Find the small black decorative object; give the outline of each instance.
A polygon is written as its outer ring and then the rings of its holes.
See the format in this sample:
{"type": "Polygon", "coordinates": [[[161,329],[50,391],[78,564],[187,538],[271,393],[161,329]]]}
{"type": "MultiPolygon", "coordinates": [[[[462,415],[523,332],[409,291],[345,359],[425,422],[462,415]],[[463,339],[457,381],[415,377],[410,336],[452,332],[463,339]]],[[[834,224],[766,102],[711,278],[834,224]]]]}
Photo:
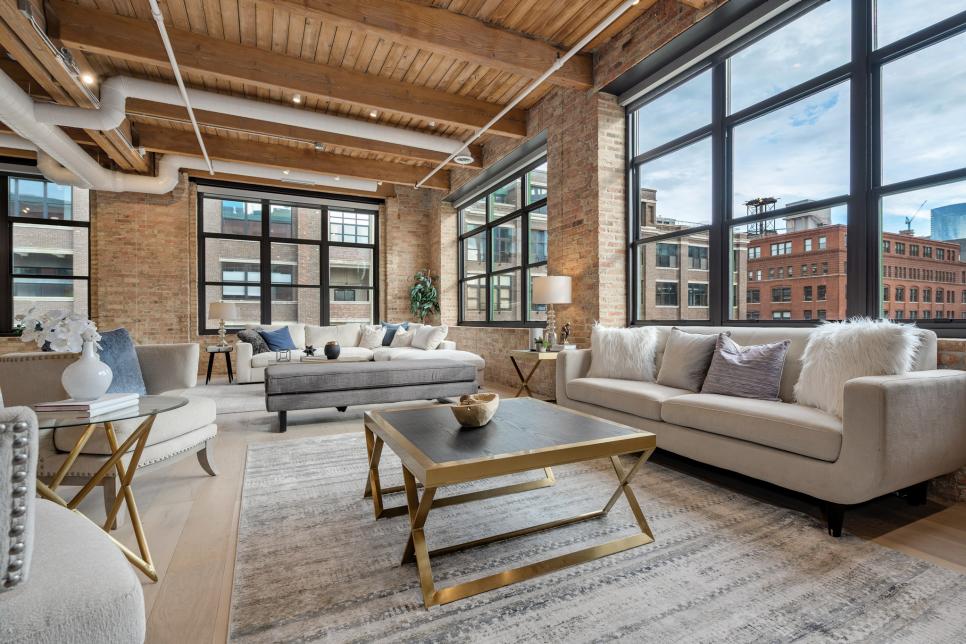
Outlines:
{"type": "Polygon", "coordinates": [[[326,358],[330,360],[334,360],[338,358],[340,354],[341,350],[339,343],[336,341],[330,341],[325,344],[324,351],[326,358]]]}
{"type": "Polygon", "coordinates": [[[306,345],[304,350],[304,354],[308,356],[314,356],[316,348],[312,345],[306,345]]]}
{"type": "Polygon", "coordinates": [[[561,332],[561,345],[566,344],[568,339],[572,332],[572,328],[569,322],[562,327],[561,332]]]}

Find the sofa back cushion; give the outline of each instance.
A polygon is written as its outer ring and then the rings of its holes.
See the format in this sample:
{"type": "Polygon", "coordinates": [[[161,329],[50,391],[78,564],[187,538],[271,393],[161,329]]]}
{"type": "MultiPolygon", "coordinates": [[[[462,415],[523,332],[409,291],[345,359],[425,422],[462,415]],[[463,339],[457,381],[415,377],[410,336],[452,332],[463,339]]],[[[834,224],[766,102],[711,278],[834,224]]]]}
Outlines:
{"type": "MultiPolygon", "coordinates": [[[[719,334],[725,332],[730,332],[730,337],[738,344],[744,346],[778,342],[786,339],[790,341],[787,352],[784,370],[782,374],[779,396],[783,402],[795,402],[794,387],[799,378],[802,367],[801,360],[811,332],[815,327],[736,327],[689,326],[685,329],[689,333],[719,334]]],[[[920,338],[919,349],[914,360],[913,370],[928,370],[937,368],[937,338],[934,332],[922,329],[917,329],[920,338]]],[[[657,327],[658,338],[656,364],[659,372],[671,326],[657,327]]]]}
{"type": "Polygon", "coordinates": [[[360,346],[363,326],[359,323],[348,323],[340,325],[325,326],[305,325],[305,342],[316,348],[324,347],[327,342],[336,341],[343,347],[355,347],[360,346]]]}

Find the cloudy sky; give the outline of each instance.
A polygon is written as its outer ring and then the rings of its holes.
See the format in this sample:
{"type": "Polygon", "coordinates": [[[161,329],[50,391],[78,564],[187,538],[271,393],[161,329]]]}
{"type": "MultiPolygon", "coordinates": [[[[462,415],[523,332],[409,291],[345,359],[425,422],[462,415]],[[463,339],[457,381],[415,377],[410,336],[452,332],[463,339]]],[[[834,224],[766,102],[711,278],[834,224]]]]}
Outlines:
{"type": "MultiPolygon", "coordinates": [[[[803,199],[821,199],[849,192],[849,83],[843,83],[734,129],[734,210],[736,217],[745,213],[744,201],[761,196],[778,197],[778,207],[803,199]]],[[[886,65],[883,71],[883,182],[887,184],[966,166],[966,33],[886,65]]],[[[847,62],[850,49],[850,0],[832,0],[733,57],[731,68],[731,107],[734,112],[847,62]]],[[[641,186],[658,189],[658,215],[701,224],[709,222],[711,194],[710,142],[705,140],[644,165],[641,186]]],[[[640,110],[638,154],[710,123],[710,72],[706,72],[640,110]]],[[[877,43],[885,45],[966,8],[966,0],[878,0],[877,43]]],[[[897,231],[905,227],[904,217],[913,217],[913,227],[918,235],[929,235],[929,209],[966,201],[966,181],[888,197],[882,203],[884,230],[897,231]]],[[[845,207],[832,211],[835,223],[845,223],[845,207]]]]}

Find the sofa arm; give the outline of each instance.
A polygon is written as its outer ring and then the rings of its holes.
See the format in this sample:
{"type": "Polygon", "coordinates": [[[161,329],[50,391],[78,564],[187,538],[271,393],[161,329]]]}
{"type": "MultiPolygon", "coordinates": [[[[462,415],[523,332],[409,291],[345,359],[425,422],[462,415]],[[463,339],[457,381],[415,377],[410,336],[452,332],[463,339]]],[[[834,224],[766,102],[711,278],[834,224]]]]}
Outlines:
{"type": "Polygon", "coordinates": [[[236,382],[241,384],[250,383],[252,379],[251,372],[252,369],[251,364],[254,353],[253,344],[239,341],[235,343],[236,361],[236,382]]]}
{"type": "Polygon", "coordinates": [[[61,379],[64,369],[78,359],[77,353],[38,352],[8,354],[0,357],[0,389],[5,406],[29,406],[42,402],[62,400],[68,397],[61,383],[61,379]]]}
{"type": "Polygon", "coordinates": [[[855,493],[869,498],[904,488],[953,471],[966,464],[966,371],[946,370],[928,370],[890,376],[875,376],[855,378],[846,383],[844,394],[843,435],[840,462],[857,476],[855,493]]]}
{"type": "Polygon", "coordinates": [[[455,341],[449,340],[442,340],[437,348],[439,350],[455,350],[457,347],[455,341]]]}
{"type": "Polygon", "coordinates": [[[558,401],[567,399],[566,388],[568,382],[586,376],[590,369],[592,353],[590,349],[581,349],[577,350],[566,350],[559,352],[556,362],[556,377],[555,390],[558,401]]]}
{"type": "Polygon", "coordinates": [[[195,343],[181,343],[177,344],[145,345],[135,346],[146,388],[149,394],[157,394],[173,390],[194,387],[197,383],[199,365],[200,347],[195,343]]]}
{"type": "Polygon", "coordinates": [[[27,580],[32,555],[38,437],[37,418],[28,407],[9,407],[0,409],[0,484],[0,594],[13,589],[27,580]]]}

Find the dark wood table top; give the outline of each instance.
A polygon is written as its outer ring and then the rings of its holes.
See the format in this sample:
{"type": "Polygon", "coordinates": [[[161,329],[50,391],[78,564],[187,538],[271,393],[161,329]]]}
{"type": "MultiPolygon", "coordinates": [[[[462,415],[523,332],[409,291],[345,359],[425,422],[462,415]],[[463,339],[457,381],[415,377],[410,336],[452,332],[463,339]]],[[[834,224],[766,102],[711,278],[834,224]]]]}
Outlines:
{"type": "Polygon", "coordinates": [[[482,428],[461,428],[448,406],[367,412],[365,425],[388,444],[414,475],[425,484],[471,480],[603,457],[642,451],[653,448],[657,441],[653,434],[531,398],[504,399],[492,421],[482,428]]]}

